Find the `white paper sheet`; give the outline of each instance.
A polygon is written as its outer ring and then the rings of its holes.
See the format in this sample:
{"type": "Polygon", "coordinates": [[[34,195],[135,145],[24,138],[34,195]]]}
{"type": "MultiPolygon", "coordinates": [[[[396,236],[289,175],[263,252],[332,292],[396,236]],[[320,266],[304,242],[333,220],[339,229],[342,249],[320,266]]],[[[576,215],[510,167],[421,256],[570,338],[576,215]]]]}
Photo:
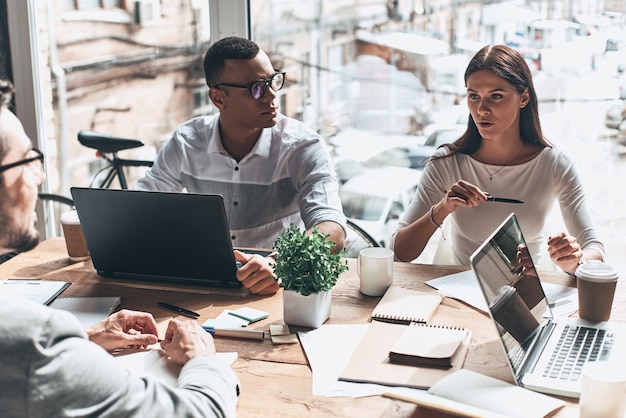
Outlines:
{"type": "MultiPolygon", "coordinates": [[[[478,282],[472,269],[463,272],[447,275],[424,282],[449,297],[460,300],[485,313],[488,313],[488,308],[478,282]]],[[[551,308],[554,317],[564,316],[568,316],[578,310],[577,289],[557,284],[541,282],[551,308]]]]}
{"type": "Polygon", "coordinates": [[[339,375],[347,364],[357,346],[364,336],[369,324],[328,324],[311,331],[298,333],[302,345],[312,370],[312,391],[314,396],[324,396],[329,397],[342,396],[357,397],[379,395],[385,392],[389,388],[381,385],[355,383],[338,381],[339,375]]]}
{"type": "MultiPolygon", "coordinates": [[[[140,377],[151,376],[158,378],[170,386],[176,387],[178,377],[183,366],[174,363],[168,358],[157,343],[144,350],[123,350],[115,355],[116,361],[125,368],[140,377]]],[[[217,353],[217,357],[230,366],[238,357],[238,352],[225,352],[223,353],[217,353]]]]}

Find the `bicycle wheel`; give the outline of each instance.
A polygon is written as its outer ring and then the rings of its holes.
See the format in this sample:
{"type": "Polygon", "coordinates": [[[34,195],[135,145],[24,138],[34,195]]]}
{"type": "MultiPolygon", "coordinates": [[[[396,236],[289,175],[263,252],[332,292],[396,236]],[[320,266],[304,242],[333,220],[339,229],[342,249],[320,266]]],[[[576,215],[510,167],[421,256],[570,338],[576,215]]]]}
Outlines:
{"type": "Polygon", "coordinates": [[[347,257],[352,258],[356,258],[361,250],[368,247],[381,247],[380,243],[366,231],[351,220],[347,218],[347,234],[344,247],[347,257]]]}
{"type": "Polygon", "coordinates": [[[38,195],[39,199],[37,205],[37,212],[40,222],[38,226],[41,236],[46,238],[58,236],[62,236],[62,232],[60,226],[60,218],[61,214],[74,208],[74,203],[72,199],[61,195],[46,193],[39,193],[38,195]]]}

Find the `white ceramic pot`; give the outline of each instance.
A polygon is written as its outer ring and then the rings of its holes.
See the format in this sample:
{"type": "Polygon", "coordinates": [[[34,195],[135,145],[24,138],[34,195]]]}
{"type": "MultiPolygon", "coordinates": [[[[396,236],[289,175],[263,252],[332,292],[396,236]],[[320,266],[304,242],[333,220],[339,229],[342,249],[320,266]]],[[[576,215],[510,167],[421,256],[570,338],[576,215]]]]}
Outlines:
{"type": "Polygon", "coordinates": [[[317,328],[323,324],[330,316],[332,295],[331,290],[315,293],[308,296],[304,296],[297,292],[292,290],[283,290],[283,317],[285,323],[290,325],[317,328]]]}

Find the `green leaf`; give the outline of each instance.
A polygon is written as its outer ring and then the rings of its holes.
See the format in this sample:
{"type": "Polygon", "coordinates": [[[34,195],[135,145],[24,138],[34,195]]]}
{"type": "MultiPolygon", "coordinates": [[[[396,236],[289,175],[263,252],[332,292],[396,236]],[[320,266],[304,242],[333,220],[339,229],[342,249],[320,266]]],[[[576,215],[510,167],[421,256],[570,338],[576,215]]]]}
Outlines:
{"type": "Polygon", "coordinates": [[[335,254],[331,252],[335,243],[327,239],[328,235],[320,232],[315,226],[309,236],[292,223],[289,228],[285,229],[277,239],[273,247],[277,252],[274,258],[277,261],[273,264],[274,272],[274,278],[284,290],[294,290],[305,296],[322,291],[329,290],[336,284],[341,273],[348,270],[344,251],[335,254]]]}

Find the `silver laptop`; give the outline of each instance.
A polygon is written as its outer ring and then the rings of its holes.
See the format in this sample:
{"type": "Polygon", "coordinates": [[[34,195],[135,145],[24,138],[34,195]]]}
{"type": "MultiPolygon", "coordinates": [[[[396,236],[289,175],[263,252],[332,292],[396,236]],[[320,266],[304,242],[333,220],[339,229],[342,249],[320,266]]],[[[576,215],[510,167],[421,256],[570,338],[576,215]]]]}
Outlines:
{"type": "Polygon", "coordinates": [[[581,391],[581,368],[588,361],[606,361],[615,357],[623,358],[626,351],[626,325],[610,322],[594,322],[568,317],[554,318],[540,282],[539,276],[534,268],[523,269],[518,261],[518,248],[525,249],[526,243],[515,215],[511,213],[500,226],[475,252],[470,258],[471,267],[477,278],[511,367],[516,383],[521,386],[540,392],[578,398],[581,391]]]}
{"type": "Polygon", "coordinates": [[[110,278],[143,280],[223,287],[240,287],[241,283],[235,277],[237,265],[234,257],[231,239],[222,196],[206,194],[174,193],[73,187],[71,191],[94,267],[99,275],[110,278]]]}

